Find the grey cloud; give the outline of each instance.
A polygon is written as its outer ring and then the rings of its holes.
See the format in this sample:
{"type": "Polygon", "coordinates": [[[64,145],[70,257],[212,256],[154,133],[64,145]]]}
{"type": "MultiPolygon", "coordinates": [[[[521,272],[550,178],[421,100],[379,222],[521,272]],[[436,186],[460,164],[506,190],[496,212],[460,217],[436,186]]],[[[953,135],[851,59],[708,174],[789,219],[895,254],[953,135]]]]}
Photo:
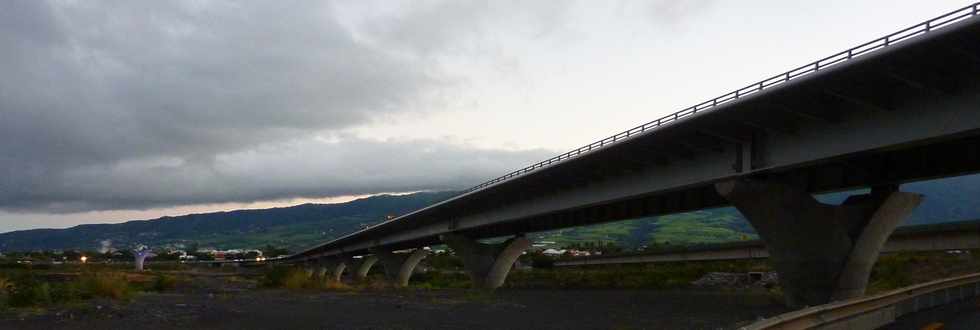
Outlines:
{"type": "Polygon", "coordinates": [[[494,55],[497,40],[504,34],[522,36],[532,39],[544,37],[566,28],[567,16],[574,3],[570,1],[521,1],[452,0],[447,1],[411,2],[412,6],[396,11],[370,17],[360,29],[373,41],[404,50],[411,54],[424,55],[462,54],[473,55],[494,55]]]}
{"type": "Polygon", "coordinates": [[[545,150],[509,151],[473,149],[464,145],[431,140],[393,141],[375,141],[348,137],[332,141],[306,140],[263,145],[253,149],[218,155],[212,161],[200,162],[164,158],[76,168],[62,172],[58,177],[46,182],[40,182],[30,190],[36,194],[33,198],[18,198],[15,203],[5,205],[10,212],[42,209],[51,212],[70,212],[113,209],[138,209],[202,203],[245,202],[300,197],[313,197],[398,191],[461,189],[501,174],[502,170],[516,167],[552,154],[545,150]]]}
{"type": "Polygon", "coordinates": [[[301,145],[317,132],[336,131],[368,123],[395,112],[410,110],[453,81],[431,64],[401,52],[388,51],[383,44],[360,42],[339,22],[332,4],[317,2],[179,2],[175,1],[63,2],[7,1],[0,12],[0,163],[0,210],[43,212],[69,212],[99,209],[119,209],[226,201],[247,201],[295,196],[318,196],[453,187],[530,161],[544,154],[472,150],[435,141],[397,141],[381,144],[349,138],[336,145],[301,145]],[[412,172],[431,169],[437,161],[470,165],[444,171],[449,177],[412,172]],[[439,153],[413,156],[401,148],[429,148],[439,153]],[[311,149],[284,154],[277,148],[293,144],[311,149]],[[388,158],[415,159],[404,165],[388,158]]]}
{"type": "Polygon", "coordinates": [[[687,0],[683,1],[667,0],[655,0],[647,3],[648,9],[653,21],[656,23],[671,25],[680,23],[694,15],[709,11],[717,0],[687,0]]]}

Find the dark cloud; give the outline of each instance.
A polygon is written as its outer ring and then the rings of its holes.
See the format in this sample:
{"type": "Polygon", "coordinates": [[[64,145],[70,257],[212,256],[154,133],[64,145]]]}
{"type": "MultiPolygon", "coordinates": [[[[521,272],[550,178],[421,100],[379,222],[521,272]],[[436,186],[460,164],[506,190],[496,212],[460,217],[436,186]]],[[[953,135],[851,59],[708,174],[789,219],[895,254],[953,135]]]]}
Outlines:
{"type": "Polygon", "coordinates": [[[207,160],[159,157],[71,168],[60,172],[57,176],[40,179],[5,203],[5,208],[12,211],[43,210],[56,213],[94,210],[135,209],[189,204],[257,201],[299,197],[313,197],[438,189],[460,189],[500,174],[502,170],[542,158],[550,152],[539,150],[515,152],[476,149],[456,144],[430,140],[396,141],[377,141],[346,137],[323,140],[305,140],[263,145],[247,150],[219,155],[207,160]]]}
{"type": "Polygon", "coordinates": [[[330,4],[268,1],[241,3],[226,2],[126,1],[116,3],[17,1],[6,2],[0,13],[0,196],[0,211],[58,212],[137,208],[226,201],[248,201],[301,196],[320,196],[457,187],[544,156],[544,152],[512,152],[477,150],[438,141],[400,141],[376,142],[348,137],[329,143],[312,141],[312,135],[369,123],[391,113],[412,109],[452,79],[418,57],[385,49],[382,44],[359,42],[337,17],[330,4]]]}

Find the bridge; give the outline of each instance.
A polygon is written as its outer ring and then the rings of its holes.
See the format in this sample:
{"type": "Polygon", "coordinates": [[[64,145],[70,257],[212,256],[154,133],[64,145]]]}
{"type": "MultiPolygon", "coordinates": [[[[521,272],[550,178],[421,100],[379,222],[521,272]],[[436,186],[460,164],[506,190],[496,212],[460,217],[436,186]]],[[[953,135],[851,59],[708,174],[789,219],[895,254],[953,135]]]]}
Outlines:
{"type": "Polygon", "coordinates": [[[976,173],[980,168],[980,45],[979,3],[952,12],[765,79],[650,122],[470,188],[458,196],[294,254],[281,262],[319,264],[340,274],[349,266],[363,276],[377,260],[383,264],[388,278],[403,286],[425,253],[421,247],[445,243],[460,255],[476,286],[493,288],[502,284],[514,261],[530,244],[525,233],[734,205],[759,233],[779,274],[789,306],[815,305],[862,295],[872,266],[888,236],[920,202],[923,196],[900,191],[902,183],[976,173]],[[811,194],[865,188],[871,191],[836,205],[819,203],[811,194]],[[505,243],[485,244],[480,239],[510,236],[505,243]],[[366,256],[356,266],[354,256],[366,256]]]}
{"type": "MultiPolygon", "coordinates": [[[[696,246],[684,246],[645,252],[579,257],[556,261],[554,266],[577,266],[615,264],[670,262],[763,259],[771,257],[764,242],[760,240],[752,240],[696,246]]],[[[980,220],[901,227],[895,230],[881,248],[880,253],[886,253],[921,251],[943,251],[980,249],[980,220]]]]}

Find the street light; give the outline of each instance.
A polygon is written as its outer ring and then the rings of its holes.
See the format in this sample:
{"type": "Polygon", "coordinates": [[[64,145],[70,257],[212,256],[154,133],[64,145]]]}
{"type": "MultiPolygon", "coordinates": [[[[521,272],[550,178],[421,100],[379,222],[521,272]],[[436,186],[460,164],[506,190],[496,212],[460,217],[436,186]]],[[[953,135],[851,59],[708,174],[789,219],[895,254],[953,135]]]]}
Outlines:
{"type": "Polygon", "coordinates": [[[82,256],[81,255],[80,260],[82,263],[86,263],[87,259],[88,259],[87,256],[82,256]]]}

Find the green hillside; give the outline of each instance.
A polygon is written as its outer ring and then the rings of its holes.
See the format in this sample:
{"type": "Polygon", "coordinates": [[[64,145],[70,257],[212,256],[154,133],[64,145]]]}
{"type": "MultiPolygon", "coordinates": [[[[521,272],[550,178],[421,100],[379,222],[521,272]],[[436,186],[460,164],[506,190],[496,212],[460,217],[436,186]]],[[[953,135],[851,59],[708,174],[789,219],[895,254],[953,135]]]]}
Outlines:
{"type": "Polygon", "coordinates": [[[139,244],[151,246],[191,246],[223,248],[251,248],[264,246],[268,244],[295,249],[302,248],[347,234],[383,220],[387,216],[407,213],[453,196],[456,192],[426,192],[407,195],[379,195],[338,204],[306,204],[289,207],[196,214],[147,220],[130,221],[117,224],[101,224],[81,225],[64,229],[41,229],[17,231],[0,234],[0,251],[21,251],[59,249],[94,249],[106,244],[119,248],[126,248],[139,244]]]}
{"type": "MultiPolygon", "coordinates": [[[[558,230],[529,235],[537,241],[555,242],[554,247],[577,243],[614,242],[626,248],[637,248],[645,245],[658,244],[685,244],[714,243],[758,238],[754,230],[733,207],[722,208],[658,217],[652,217],[558,230]]],[[[925,195],[925,200],[912,214],[904,225],[913,225],[971,220],[980,218],[980,175],[965,176],[911,183],[902,186],[903,191],[919,193],[925,195]]],[[[864,191],[829,194],[818,196],[819,201],[834,204],[842,202],[848,195],[867,193],[864,191]]]]}
{"type": "MultiPolygon", "coordinates": [[[[329,240],[381,221],[388,215],[404,214],[454,196],[456,192],[428,192],[403,195],[382,195],[336,204],[306,204],[290,207],[197,214],[121,223],[84,225],[63,229],[42,229],[19,231],[0,234],[0,251],[54,249],[94,249],[109,241],[117,249],[139,244],[153,246],[191,246],[226,248],[253,248],[270,244],[295,250],[329,240]]],[[[713,243],[757,238],[752,228],[735,209],[728,207],[657,217],[652,217],[529,234],[536,242],[555,242],[547,245],[557,247],[577,243],[613,242],[625,248],[636,248],[648,245],[713,243]]],[[[926,195],[924,203],[914,212],[906,224],[922,224],[980,219],[980,175],[961,177],[908,184],[901,189],[926,195]]],[[[838,203],[856,192],[817,196],[822,202],[838,203]]]]}
{"type": "Polygon", "coordinates": [[[723,208],[657,217],[652,217],[588,226],[552,231],[530,235],[537,241],[554,242],[556,247],[577,243],[602,242],[614,242],[621,246],[632,249],[654,244],[692,244],[725,242],[758,238],[748,224],[732,208],[723,208]]]}

